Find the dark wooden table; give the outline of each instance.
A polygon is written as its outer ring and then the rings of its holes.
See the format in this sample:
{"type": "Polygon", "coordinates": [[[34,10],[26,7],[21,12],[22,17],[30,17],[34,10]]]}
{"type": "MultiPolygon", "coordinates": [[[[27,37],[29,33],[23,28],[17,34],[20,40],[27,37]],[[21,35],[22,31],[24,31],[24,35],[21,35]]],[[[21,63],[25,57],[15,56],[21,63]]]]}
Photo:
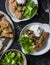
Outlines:
{"type": "MultiPolygon", "coordinates": [[[[42,6],[42,2],[43,4],[45,0],[38,0],[39,6],[38,11],[38,15],[36,15],[31,19],[27,21],[19,22],[21,23],[16,23],[13,21],[12,21],[14,24],[15,28],[15,39],[11,47],[9,48],[12,49],[17,49],[21,51],[21,48],[17,41],[21,30],[22,30],[23,27],[29,23],[34,22],[47,23],[48,25],[49,21],[49,14],[44,11],[42,6]]],[[[40,56],[36,56],[26,55],[27,61],[27,65],[50,65],[50,50],[45,54],[40,56]]],[[[5,0],[0,0],[0,10],[4,12],[8,15],[5,9],[5,0]]]]}

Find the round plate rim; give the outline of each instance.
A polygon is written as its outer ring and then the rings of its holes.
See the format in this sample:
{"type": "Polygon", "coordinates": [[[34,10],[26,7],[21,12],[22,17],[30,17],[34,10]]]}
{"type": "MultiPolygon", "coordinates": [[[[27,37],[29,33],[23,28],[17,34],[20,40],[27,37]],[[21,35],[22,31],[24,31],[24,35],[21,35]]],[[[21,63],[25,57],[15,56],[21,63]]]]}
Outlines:
{"type": "Polygon", "coordinates": [[[13,39],[10,40],[12,41],[9,41],[9,43],[5,49],[4,50],[0,52],[0,55],[9,49],[13,42],[15,37],[15,29],[13,23],[7,14],[2,11],[0,11],[0,13],[2,13],[6,18],[12,27],[14,32],[13,31],[14,35],[13,39]]]}
{"type": "MultiPolygon", "coordinates": [[[[34,14],[31,18],[25,19],[19,20],[14,16],[13,16],[15,14],[12,13],[11,15],[11,11],[10,13],[8,6],[7,8],[7,0],[5,2],[5,8],[8,14],[12,19],[14,22],[18,22],[30,20],[30,19],[35,16],[34,14]],[[13,15],[12,15],[12,14],[13,14],[13,15]]],[[[37,7],[38,5],[38,0],[36,0],[37,2],[37,7]]],[[[34,0],[33,0],[31,1],[36,1],[34,0]]],[[[38,9],[37,8],[37,10],[38,10],[38,9]]]]}
{"type": "MultiPolygon", "coordinates": [[[[49,24],[44,23],[40,23],[34,22],[36,23],[30,23],[25,26],[24,27],[21,31],[19,36],[20,36],[25,28],[30,25],[32,24],[36,25],[34,24],[38,25],[36,24],[45,25],[46,25],[50,27],[49,24]]],[[[45,54],[46,53],[50,50],[50,48],[48,48],[48,49],[45,53],[37,54],[31,54],[33,53],[29,54],[27,55],[32,55],[36,56],[45,54]]],[[[20,48],[22,49],[22,47],[20,48]]],[[[22,52],[23,52],[24,51],[22,51],[22,52]]]]}

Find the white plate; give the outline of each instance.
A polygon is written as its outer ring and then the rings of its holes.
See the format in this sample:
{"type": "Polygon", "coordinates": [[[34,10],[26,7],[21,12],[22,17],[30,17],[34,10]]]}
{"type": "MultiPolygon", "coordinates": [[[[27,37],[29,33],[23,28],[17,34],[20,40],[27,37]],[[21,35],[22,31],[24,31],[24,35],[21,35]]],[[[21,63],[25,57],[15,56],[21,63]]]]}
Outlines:
{"type": "MultiPolygon", "coordinates": [[[[26,25],[22,30],[20,34],[21,35],[23,31],[28,30],[26,29],[31,29],[29,28],[35,25],[38,25],[42,28],[47,32],[49,32],[49,36],[48,40],[46,44],[40,51],[32,53],[29,54],[32,55],[40,55],[44,54],[49,51],[50,47],[50,26],[48,24],[36,23],[31,23],[27,25],[26,25]]],[[[22,49],[22,50],[24,54],[24,49],[22,49]]]]}
{"type": "MultiPolygon", "coordinates": [[[[13,13],[12,12],[9,6],[8,1],[9,0],[6,0],[5,5],[6,10],[7,12],[10,16],[14,22],[18,22],[25,21],[31,19],[34,15],[30,18],[24,19],[20,19],[22,20],[17,19],[13,13]]],[[[38,1],[36,0],[31,0],[35,2],[35,5],[36,3],[38,7],[38,1]]]]}
{"type": "Polygon", "coordinates": [[[14,26],[11,20],[10,19],[4,12],[0,11],[1,14],[3,14],[5,17],[7,19],[11,26],[12,26],[12,29],[13,29],[13,34],[14,34],[14,36],[13,39],[8,40],[8,39],[5,39],[6,40],[0,41],[0,43],[3,43],[4,44],[4,49],[0,52],[0,54],[4,53],[11,45],[13,43],[14,40],[14,37],[15,37],[15,29],[14,29],[14,26]],[[7,44],[6,46],[5,44],[7,44]],[[7,43],[6,43],[7,42],[7,43]]]}

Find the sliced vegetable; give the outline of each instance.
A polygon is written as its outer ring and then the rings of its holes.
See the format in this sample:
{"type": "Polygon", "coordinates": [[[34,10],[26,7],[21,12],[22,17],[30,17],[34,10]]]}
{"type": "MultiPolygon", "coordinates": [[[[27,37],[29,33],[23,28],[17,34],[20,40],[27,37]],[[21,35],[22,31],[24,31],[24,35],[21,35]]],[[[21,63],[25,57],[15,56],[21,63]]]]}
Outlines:
{"type": "Polygon", "coordinates": [[[23,65],[23,59],[21,53],[17,52],[18,53],[12,52],[11,51],[9,52],[8,53],[4,55],[2,60],[0,60],[0,65],[23,65]]]}
{"type": "Polygon", "coordinates": [[[34,52],[34,49],[32,45],[32,38],[28,36],[27,36],[24,34],[20,36],[18,42],[19,40],[20,45],[23,47],[25,54],[30,54],[28,53],[34,52]]]}
{"type": "Polygon", "coordinates": [[[25,11],[23,15],[24,18],[30,18],[31,16],[36,14],[37,12],[37,5],[31,0],[30,1],[26,3],[26,6],[25,11]]]}

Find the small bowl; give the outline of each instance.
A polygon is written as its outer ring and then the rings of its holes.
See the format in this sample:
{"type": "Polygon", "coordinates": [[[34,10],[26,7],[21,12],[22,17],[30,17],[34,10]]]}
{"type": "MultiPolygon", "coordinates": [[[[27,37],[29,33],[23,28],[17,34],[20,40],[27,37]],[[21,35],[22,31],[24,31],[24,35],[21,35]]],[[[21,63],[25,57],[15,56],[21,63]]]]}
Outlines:
{"type": "MultiPolygon", "coordinates": [[[[6,0],[5,5],[5,6],[7,12],[14,22],[19,22],[28,20],[35,16],[37,12],[36,10],[36,13],[32,15],[32,17],[28,18],[20,19],[22,20],[17,19],[15,15],[14,15],[10,9],[8,2],[8,0],[6,0]]],[[[35,5],[36,3],[38,7],[38,1],[36,0],[31,0],[35,2],[35,5]]],[[[37,8],[37,10],[38,10],[38,9],[37,8]]]]}
{"type": "Polygon", "coordinates": [[[1,55],[0,60],[2,60],[3,56],[9,52],[11,51],[16,52],[17,52],[21,53],[24,63],[23,65],[27,65],[27,61],[25,55],[20,51],[15,49],[11,49],[6,51],[1,55]]]}

